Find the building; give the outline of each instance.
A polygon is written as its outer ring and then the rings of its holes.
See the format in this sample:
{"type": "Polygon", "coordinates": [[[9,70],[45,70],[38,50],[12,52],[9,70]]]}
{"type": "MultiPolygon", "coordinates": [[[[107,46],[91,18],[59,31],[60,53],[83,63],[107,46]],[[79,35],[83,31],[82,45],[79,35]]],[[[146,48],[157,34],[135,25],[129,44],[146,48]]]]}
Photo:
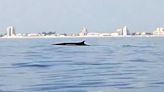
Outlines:
{"type": "Polygon", "coordinates": [[[119,35],[123,35],[123,29],[121,28],[117,29],[116,31],[119,35]]]}
{"type": "Polygon", "coordinates": [[[152,33],[148,32],[141,32],[141,35],[152,35],[152,33]]]}
{"type": "Polygon", "coordinates": [[[120,28],[116,30],[119,36],[120,35],[125,36],[129,35],[129,31],[127,27],[127,26],[122,27],[124,28],[120,28]]]}
{"type": "Polygon", "coordinates": [[[164,35],[164,28],[157,28],[153,33],[153,35],[164,35]]]}
{"type": "Polygon", "coordinates": [[[99,37],[101,33],[95,32],[91,32],[86,35],[89,37],[99,37]]]}
{"type": "Polygon", "coordinates": [[[111,36],[111,33],[107,32],[109,33],[101,33],[98,35],[104,37],[111,36]]]}
{"type": "Polygon", "coordinates": [[[119,33],[115,32],[111,33],[111,36],[119,36],[119,33]]]}
{"type": "Polygon", "coordinates": [[[9,26],[7,29],[7,37],[17,36],[16,35],[15,28],[13,26],[9,26]]]}
{"type": "Polygon", "coordinates": [[[122,35],[125,36],[129,35],[129,32],[127,27],[125,26],[124,26],[122,31],[122,35]]]}
{"type": "Polygon", "coordinates": [[[85,36],[89,33],[88,32],[87,28],[83,27],[80,32],[79,35],[80,36],[85,36]]]}
{"type": "Polygon", "coordinates": [[[42,35],[38,33],[37,33],[28,33],[27,36],[30,37],[37,37],[42,35]]]}

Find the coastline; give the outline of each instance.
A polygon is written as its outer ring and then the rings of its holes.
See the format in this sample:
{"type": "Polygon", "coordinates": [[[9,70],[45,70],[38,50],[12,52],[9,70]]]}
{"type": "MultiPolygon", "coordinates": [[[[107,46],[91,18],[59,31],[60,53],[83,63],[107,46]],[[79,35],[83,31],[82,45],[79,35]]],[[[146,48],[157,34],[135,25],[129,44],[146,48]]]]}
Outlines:
{"type": "Polygon", "coordinates": [[[140,36],[142,35],[137,36],[133,36],[129,35],[130,36],[42,36],[28,37],[29,36],[22,37],[18,36],[8,37],[0,37],[0,39],[43,39],[56,38],[143,38],[147,37],[145,38],[152,37],[164,37],[164,35],[148,35],[140,36]]]}

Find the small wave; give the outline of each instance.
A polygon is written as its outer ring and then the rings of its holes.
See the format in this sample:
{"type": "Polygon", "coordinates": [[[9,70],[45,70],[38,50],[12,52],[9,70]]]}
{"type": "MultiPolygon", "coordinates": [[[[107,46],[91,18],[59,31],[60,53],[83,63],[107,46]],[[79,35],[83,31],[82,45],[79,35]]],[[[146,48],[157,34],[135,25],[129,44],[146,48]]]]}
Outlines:
{"type": "Polygon", "coordinates": [[[141,48],[153,48],[153,46],[148,46],[144,45],[146,46],[140,45],[122,45],[122,47],[128,47],[141,48]]]}
{"type": "Polygon", "coordinates": [[[123,63],[107,63],[95,62],[77,62],[71,65],[103,65],[101,66],[108,65],[113,66],[117,65],[121,65],[123,63]]]}
{"type": "Polygon", "coordinates": [[[122,45],[122,47],[136,47],[138,46],[132,45],[122,45]]]}
{"type": "Polygon", "coordinates": [[[97,85],[102,85],[106,82],[100,82],[96,81],[98,82],[94,81],[90,81],[86,82],[80,83],[77,85],[82,86],[97,86],[95,85],[99,86],[97,85]]]}
{"type": "Polygon", "coordinates": [[[164,82],[155,82],[153,83],[152,84],[160,85],[164,85],[164,82]]]}
{"type": "Polygon", "coordinates": [[[24,63],[16,63],[18,64],[13,64],[13,66],[20,67],[30,67],[43,68],[53,66],[51,65],[46,65],[40,64],[36,64],[24,63]]]}
{"type": "Polygon", "coordinates": [[[23,52],[23,54],[39,54],[41,52],[31,51],[26,51],[28,52],[23,52]]]}
{"type": "Polygon", "coordinates": [[[113,84],[109,84],[108,86],[120,87],[124,87],[130,85],[129,83],[115,83],[113,84]]]}
{"type": "Polygon", "coordinates": [[[0,90],[0,92],[21,92],[19,91],[12,91],[4,90],[0,90]]]}
{"type": "Polygon", "coordinates": [[[119,89],[136,89],[136,87],[119,87],[119,89]]]}
{"type": "Polygon", "coordinates": [[[148,60],[142,59],[134,59],[132,60],[128,60],[131,62],[153,62],[148,60]]]}

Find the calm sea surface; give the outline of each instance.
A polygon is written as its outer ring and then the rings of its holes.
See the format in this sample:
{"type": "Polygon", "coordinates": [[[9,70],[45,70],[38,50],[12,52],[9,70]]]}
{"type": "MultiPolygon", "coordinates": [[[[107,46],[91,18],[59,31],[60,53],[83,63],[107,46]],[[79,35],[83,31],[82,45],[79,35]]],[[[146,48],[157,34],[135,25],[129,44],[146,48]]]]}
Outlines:
{"type": "Polygon", "coordinates": [[[65,38],[43,39],[0,39],[0,92],[164,92],[164,38],[153,37],[155,38],[65,38]],[[54,46],[50,44],[61,42],[76,42],[85,40],[87,44],[92,46],[54,46]]]}

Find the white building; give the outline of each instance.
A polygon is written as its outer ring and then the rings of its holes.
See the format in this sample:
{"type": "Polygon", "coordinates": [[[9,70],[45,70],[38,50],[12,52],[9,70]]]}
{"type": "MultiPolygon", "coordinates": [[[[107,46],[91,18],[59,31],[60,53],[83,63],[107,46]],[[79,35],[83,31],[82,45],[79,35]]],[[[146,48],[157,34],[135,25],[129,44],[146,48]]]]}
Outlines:
{"type": "Polygon", "coordinates": [[[153,33],[153,35],[164,35],[164,28],[157,28],[153,33]]]}
{"type": "Polygon", "coordinates": [[[99,37],[101,33],[95,32],[91,32],[86,35],[89,37],[99,37]]]}
{"type": "Polygon", "coordinates": [[[9,26],[7,29],[7,37],[17,36],[16,35],[15,28],[13,26],[9,26]]]}
{"type": "Polygon", "coordinates": [[[119,33],[115,32],[111,33],[111,36],[119,36],[119,33]]]}
{"type": "Polygon", "coordinates": [[[120,28],[116,30],[119,36],[120,35],[125,36],[129,35],[129,31],[127,27],[127,26],[122,27],[124,28],[120,28]]]}
{"type": "Polygon", "coordinates": [[[26,35],[29,37],[37,37],[42,35],[38,33],[37,33],[30,33],[26,35]]]}
{"type": "Polygon", "coordinates": [[[122,35],[125,36],[129,35],[128,28],[125,26],[124,26],[122,31],[122,35]]]}
{"type": "Polygon", "coordinates": [[[106,37],[107,36],[111,36],[111,33],[107,32],[109,33],[100,33],[99,36],[106,37]]]}
{"type": "Polygon", "coordinates": [[[123,28],[120,28],[115,31],[120,35],[123,35],[123,28]]]}
{"type": "Polygon", "coordinates": [[[79,35],[80,36],[85,36],[89,33],[88,32],[87,28],[83,27],[80,32],[79,35]]]}

